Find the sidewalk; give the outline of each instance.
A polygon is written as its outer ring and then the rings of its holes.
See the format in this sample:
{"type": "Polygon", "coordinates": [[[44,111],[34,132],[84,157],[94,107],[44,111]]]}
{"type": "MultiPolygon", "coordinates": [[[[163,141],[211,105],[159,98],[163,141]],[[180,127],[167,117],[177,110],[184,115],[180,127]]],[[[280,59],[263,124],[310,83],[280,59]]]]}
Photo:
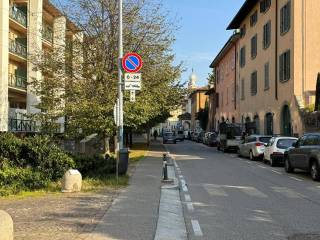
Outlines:
{"type": "Polygon", "coordinates": [[[138,165],[130,181],[129,187],[125,189],[113,203],[92,233],[80,236],[79,240],[153,240],[156,229],[156,226],[158,218],[158,210],[160,198],[161,179],[162,171],[162,155],[165,150],[159,142],[151,143],[149,154],[138,165]]]}

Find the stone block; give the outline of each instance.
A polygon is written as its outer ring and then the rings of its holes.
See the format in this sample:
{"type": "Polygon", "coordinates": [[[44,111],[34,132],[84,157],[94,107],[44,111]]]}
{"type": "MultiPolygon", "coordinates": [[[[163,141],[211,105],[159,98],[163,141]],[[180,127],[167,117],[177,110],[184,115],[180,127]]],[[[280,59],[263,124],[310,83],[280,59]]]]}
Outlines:
{"type": "Polygon", "coordinates": [[[13,240],[13,221],[10,215],[4,211],[0,210],[0,240],[13,240]]]}
{"type": "Polygon", "coordinates": [[[65,174],[63,178],[62,185],[62,192],[66,193],[79,192],[81,191],[82,181],[82,176],[80,172],[78,170],[70,169],[65,174]]]}

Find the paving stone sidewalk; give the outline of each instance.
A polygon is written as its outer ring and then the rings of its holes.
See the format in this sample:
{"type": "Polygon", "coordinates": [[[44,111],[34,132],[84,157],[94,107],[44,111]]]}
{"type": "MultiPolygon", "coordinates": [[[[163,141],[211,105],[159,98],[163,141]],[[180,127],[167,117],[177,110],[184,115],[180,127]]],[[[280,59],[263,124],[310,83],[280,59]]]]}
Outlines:
{"type": "Polygon", "coordinates": [[[160,184],[163,148],[159,143],[153,143],[147,157],[138,163],[136,167],[131,171],[132,175],[129,187],[121,190],[104,189],[99,192],[91,193],[93,192],[74,194],[51,194],[39,197],[29,197],[21,199],[0,199],[0,209],[8,212],[12,217],[14,221],[15,240],[87,240],[114,239],[129,240],[153,240],[158,216],[158,211],[160,196],[160,184]]]}

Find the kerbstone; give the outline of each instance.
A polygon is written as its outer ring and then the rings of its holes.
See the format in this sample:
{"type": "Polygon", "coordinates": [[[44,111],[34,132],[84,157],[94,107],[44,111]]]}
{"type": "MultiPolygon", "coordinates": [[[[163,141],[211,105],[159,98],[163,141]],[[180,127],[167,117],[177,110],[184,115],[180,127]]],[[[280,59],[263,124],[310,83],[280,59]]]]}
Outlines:
{"type": "Polygon", "coordinates": [[[0,240],[13,240],[13,221],[10,215],[4,211],[0,210],[0,240]]]}

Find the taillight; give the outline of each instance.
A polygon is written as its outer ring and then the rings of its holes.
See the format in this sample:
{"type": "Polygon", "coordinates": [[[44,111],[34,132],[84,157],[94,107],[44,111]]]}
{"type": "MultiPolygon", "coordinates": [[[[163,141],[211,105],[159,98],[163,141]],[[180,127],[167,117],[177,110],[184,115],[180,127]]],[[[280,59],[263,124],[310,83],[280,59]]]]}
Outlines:
{"type": "Polygon", "coordinates": [[[262,143],[256,143],[255,146],[260,147],[265,145],[262,143]]]}

